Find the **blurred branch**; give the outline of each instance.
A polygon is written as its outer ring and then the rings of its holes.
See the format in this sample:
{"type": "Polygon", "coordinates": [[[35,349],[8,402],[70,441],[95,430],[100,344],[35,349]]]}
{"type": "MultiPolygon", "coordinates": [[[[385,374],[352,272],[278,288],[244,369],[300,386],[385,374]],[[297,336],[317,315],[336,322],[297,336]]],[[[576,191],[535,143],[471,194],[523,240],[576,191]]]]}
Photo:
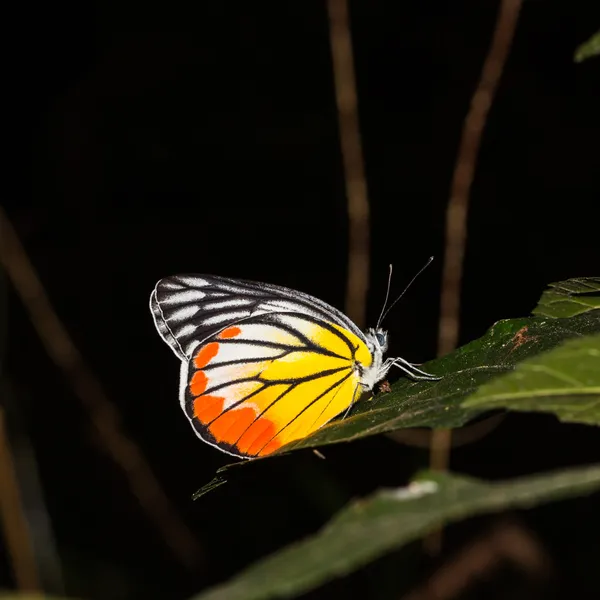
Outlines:
{"type": "Polygon", "coordinates": [[[491,45],[483,66],[479,83],[472,99],[470,108],[465,120],[451,187],[451,192],[446,215],[446,242],[444,256],[440,320],[438,344],[438,355],[444,355],[452,351],[457,345],[460,325],[460,297],[467,232],[467,220],[470,190],[474,175],[478,153],[487,116],[499,83],[515,32],[521,7],[522,0],[502,0],[491,45]]]}
{"type": "MultiPolygon", "coordinates": [[[[500,413],[454,430],[450,440],[451,448],[455,448],[471,444],[485,437],[499,425],[506,417],[506,413],[500,413]]],[[[399,443],[418,448],[426,449],[431,447],[431,440],[436,430],[424,428],[416,428],[412,429],[404,429],[388,432],[385,436],[399,443]]]]}
{"type": "Polygon", "coordinates": [[[5,424],[4,411],[0,406],[0,516],[2,523],[7,552],[13,570],[17,588],[22,591],[33,592],[40,591],[39,580],[32,546],[25,516],[22,507],[15,469],[5,424]]]}
{"type": "Polygon", "coordinates": [[[46,505],[45,494],[39,474],[39,470],[32,442],[22,420],[21,412],[25,398],[19,397],[6,376],[0,383],[5,412],[5,421],[14,459],[14,466],[21,497],[21,505],[28,527],[29,535],[41,589],[50,590],[57,594],[64,594],[65,587],[63,567],[55,535],[53,530],[51,516],[46,505]]]}
{"type": "Polygon", "coordinates": [[[359,122],[351,36],[347,0],[327,0],[330,28],[330,38],[335,85],[341,148],[344,167],[346,192],[348,205],[349,235],[348,275],[346,297],[346,313],[360,327],[364,326],[366,318],[366,303],[369,284],[369,268],[370,238],[369,207],[359,122]]]}
{"type": "Polygon", "coordinates": [[[542,546],[527,530],[515,523],[505,523],[496,527],[486,535],[470,544],[460,553],[437,570],[424,585],[404,596],[402,600],[449,600],[464,592],[468,586],[476,580],[490,575],[506,559],[531,576],[541,578],[548,575],[550,571],[550,561],[542,546]]]}
{"type": "Polygon", "coordinates": [[[164,540],[184,565],[190,569],[195,568],[203,556],[201,547],[185,524],[178,516],[156,478],[138,446],[126,436],[122,430],[119,414],[102,389],[100,383],[84,362],[82,357],[51,305],[48,297],[23,248],[13,227],[3,209],[0,206],[0,260],[29,313],[31,320],[52,360],[63,372],[90,415],[93,425],[110,456],[126,475],[131,490],[150,519],[162,534],[164,540]]]}
{"type": "MultiPolygon", "coordinates": [[[[509,52],[514,36],[523,0],[502,0],[499,10],[491,44],[482,69],[481,75],[465,120],[454,172],[446,215],[446,234],[443,266],[438,347],[438,356],[442,356],[452,351],[457,346],[460,327],[460,307],[464,257],[467,237],[467,222],[470,193],[483,131],[509,52]]],[[[430,465],[432,469],[444,470],[448,467],[451,443],[451,430],[436,430],[432,437],[430,453],[430,465]]],[[[439,538],[430,548],[435,551],[441,542],[439,538]]]]}

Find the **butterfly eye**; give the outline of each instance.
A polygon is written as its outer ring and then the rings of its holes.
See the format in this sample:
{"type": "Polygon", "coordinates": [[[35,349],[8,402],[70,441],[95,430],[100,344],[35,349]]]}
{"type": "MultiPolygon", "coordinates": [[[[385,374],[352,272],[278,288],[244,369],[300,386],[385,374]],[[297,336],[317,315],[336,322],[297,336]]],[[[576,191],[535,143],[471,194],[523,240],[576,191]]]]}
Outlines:
{"type": "Polygon", "coordinates": [[[377,341],[380,347],[384,347],[386,345],[387,341],[387,334],[381,332],[377,332],[375,335],[377,341]]]}

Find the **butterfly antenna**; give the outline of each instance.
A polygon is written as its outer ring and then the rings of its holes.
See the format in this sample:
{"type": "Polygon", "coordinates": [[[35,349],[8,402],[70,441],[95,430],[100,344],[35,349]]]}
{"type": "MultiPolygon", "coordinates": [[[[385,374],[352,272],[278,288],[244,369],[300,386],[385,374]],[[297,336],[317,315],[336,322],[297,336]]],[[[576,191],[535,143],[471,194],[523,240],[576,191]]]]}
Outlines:
{"type": "Polygon", "coordinates": [[[379,326],[383,318],[386,307],[388,301],[391,284],[392,270],[392,264],[390,264],[389,267],[389,272],[388,281],[385,299],[384,302],[379,318],[377,322],[376,329],[380,327],[379,326]]]}
{"type": "MultiPolygon", "coordinates": [[[[429,265],[435,257],[431,256],[426,263],[414,276],[402,292],[383,314],[378,321],[377,328],[381,323],[385,317],[398,301],[400,300],[416,279],[429,265]]],[[[390,273],[391,276],[391,270],[390,273]]]]}

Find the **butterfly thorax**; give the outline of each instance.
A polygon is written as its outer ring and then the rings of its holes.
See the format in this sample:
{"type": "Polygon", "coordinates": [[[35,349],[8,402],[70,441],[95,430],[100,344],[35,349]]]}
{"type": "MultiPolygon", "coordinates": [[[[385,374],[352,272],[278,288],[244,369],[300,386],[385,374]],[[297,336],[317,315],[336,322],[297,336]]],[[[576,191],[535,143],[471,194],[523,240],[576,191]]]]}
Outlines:
{"type": "Polygon", "coordinates": [[[379,328],[375,329],[370,328],[365,333],[365,337],[367,345],[372,357],[372,362],[370,366],[358,365],[359,383],[368,391],[372,390],[378,382],[385,378],[391,366],[390,364],[384,361],[383,356],[388,347],[388,339],[387,332],[379,328]]]}

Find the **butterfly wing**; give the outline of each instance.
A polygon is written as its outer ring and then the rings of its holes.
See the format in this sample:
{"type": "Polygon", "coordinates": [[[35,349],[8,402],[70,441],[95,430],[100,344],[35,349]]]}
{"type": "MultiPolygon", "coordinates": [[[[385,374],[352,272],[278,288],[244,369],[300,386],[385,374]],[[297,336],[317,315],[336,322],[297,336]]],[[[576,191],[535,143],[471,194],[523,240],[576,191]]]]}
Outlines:
{"type": "Polygon", "coordinates": [[[150,306],[160,335],[180,359],[189,358],[195,346],[229,324],[243,320],[251,316],[271,312],[296,312],[338,325],[352,333],[365,343],[364,334],[346,315],[319,299],[304,293],[275,285],[207,275],[179,275],[165,278],[159,281],[151,295],[150,306]]]}
{"type": "Polygon", "coordinates": [[[351,406],[361,393],[355,362],[370,366],[372,359],[362,333],[345,315],[321,301],[308,295],[277,286],[203,275],[170,277],[160,281],[151,295],[150,307],[160,335],[182,361],[180,379],[180,403],[199,437],[226,452],[246,458],[270,454],[285,444],[305,437],[351,406]]]}

